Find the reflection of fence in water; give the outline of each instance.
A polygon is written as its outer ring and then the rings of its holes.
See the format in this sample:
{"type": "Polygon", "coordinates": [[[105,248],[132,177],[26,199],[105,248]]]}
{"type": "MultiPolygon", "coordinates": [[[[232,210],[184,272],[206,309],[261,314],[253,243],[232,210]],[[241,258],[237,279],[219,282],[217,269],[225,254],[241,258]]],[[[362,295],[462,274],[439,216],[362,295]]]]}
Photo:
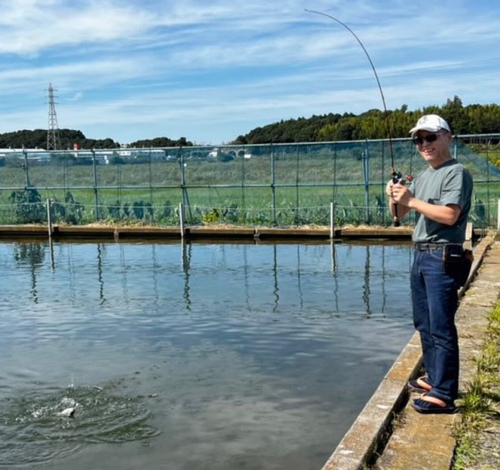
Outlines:
{"type": "MultiPolygon", "coordinates": [[[[330,202],[336,205],[336,225],[354,224],[391,225],[384,188],[391,170],[386,140],[367,141],[239,146],[204,147],[152,149],[102,150],[70,152],[12,152],[0,159],[0,224],[46,222],[46,200],[52,199],[52,215],[56,223],[86,224],[98,220],[113,223],[146,223],[156,225],[179,225],[178,203],[184,203],[188,224],[218,224],[298,226],[303,225],[330,225],[330,202]]],[[[464,136],[455,140],[452,151],[472,172],[476,183],[475,205],[472,218],[476,226],[495,226],[497,201],[495,197],[500,185],[500,171],[492,162],[499,161],[498,136],[464,136]]],[[[404,174],[417,173],[426,166],[408,139],[394,139],[395,166],[404,174]]]]}
{"type": "MultiPolygon", "coordinates": [[[[363,308],[357,312],[367,316],[388,313],[388,296],[398,294],[389,286],[393,279],[408,276],[411,264],[411,251],[408,245],[397,245],[403,252],[403,263],[399,252],[397,265],[390,262],[394,255],[393,246],[382,244],[352,245],[330,243],[314,245],[287,245],[271,244],[262,246],[273,252],[265,254],[266,269],[252,261],[252,245],[237,245],[237,250],[241,250],[241,264],[236,265],[241,277],[241,290],[245,297],[240,298],[242,311],[253,312],[252,300],[256,291],[272,313],[279,313],[282,308],[288,309],[292,292],[299,311],[307,310],[311,267],[328,254],[331,285],[327,286],[332,297],[328,313],[335,315],[345,313],[346,299],[361,299],[363,308]],[[266,293],[255,287],[256,279],[271,287],[266,293]],[[355,286],[349,284],[351,275],[356,278],[355,286]],[[257,265],[258,271],[257,278],[255,272],[257,265]],[[359,283],[359,292],[355,291],[359,283]]],[[[166,281],[165,274],[174,270],[177,263],[182,273],[179,294],[186,312],[191,312],[199,298],[193,297],[192,286],[193,278],[200,281],[200,272],[192,273],[193,258],[196,254],[197,246],[189,243],[177,244],[180,252],[180,261],[176,263],[173,256],[159,261],[157,250],[162,245],[152,244],[147,248],[140,244],[142,268],[149,272],[151,291],[148,297],[159,312],[166,281]],[[152,252],[149,262],[142,251],[147,249],[152,252]]],[[[37,277],[45,258],[45,252],[49,250],[52,273],[63,270],[68,278],[68,297],[73,304],[81,295],[81,283],[78,278],[78,261],[72,244],[55,245],[51,240],[48,245],[35,243],[14,245],[14,256],[17,262],[29,265],[31,276],[31,300],[38,304],[39,297],[37,277]]],[[[86,289],[98,296],[94,299],[102,306],[108,302],[110,289],[115,293],[105,280],[112,276],[121,289],[119,296],[126,308],[132,304],[130,288],[133,283],[128,277],[134,262],[128,254],[134,245],[119,244],[116,259],[108,257],[108,244],[89,244],[88,247],[95,246],[95,255],[88,249],[85,256],[95,256],[95,269],[93,273],[87,272],[85,276],[86,289]],[[112,274],[105,272],[116,262],[112,274]]],[[[235,246],[222,244],[212,249],[216,263],[211,266],[213,273],[230,267],[228,260],[233,259],[235,246]]],[[[201,276],[210,276],[210,263],[206,264],[201,276]]]]}

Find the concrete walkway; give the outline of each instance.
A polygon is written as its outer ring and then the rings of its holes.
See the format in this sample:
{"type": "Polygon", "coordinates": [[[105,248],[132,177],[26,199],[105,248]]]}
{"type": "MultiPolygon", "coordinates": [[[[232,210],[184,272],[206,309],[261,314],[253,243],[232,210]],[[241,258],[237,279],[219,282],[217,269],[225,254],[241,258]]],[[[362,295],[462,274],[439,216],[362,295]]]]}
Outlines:
{"type": "MultiPolygon", "coordinates": [[[[412,398],[406,388],[407,381],[419,374],[421,367],[421,349],[419,335],[415,333],[353,425],[324,466],[322,470],[362,470],[368,468],[379,470],[449,470],[452,460],[456,441],[452,435],[453,425],[461,419],[461,415],[420,415],[410,405],[412,398]]],[[[495,233],[489,233],[474,250],[475,260],[469,281],[463,289],[457,317],[460,346],[460,390],[464,391],[476,369],[473,359],[479,354],[487,325],[486,315],[495,305],[500,295],[500,241],[495,241],[495,233]]]]}

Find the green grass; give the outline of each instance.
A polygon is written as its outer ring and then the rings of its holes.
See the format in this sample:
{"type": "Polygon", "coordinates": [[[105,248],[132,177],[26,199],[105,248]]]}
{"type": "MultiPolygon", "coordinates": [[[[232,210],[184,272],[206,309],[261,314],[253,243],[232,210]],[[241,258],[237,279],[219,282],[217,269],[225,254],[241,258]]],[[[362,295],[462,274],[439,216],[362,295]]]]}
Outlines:
{"type": "Polygon", "coordinates": [[[500,301],[496,307],[489,315],[488,320],[487,338],[483,346],[481,354],[476,361],[477,371],[473,380],[468,386],[463,399],[462,412],[462,422],[454,429],[454,435],[457,440],[457,446],[452,470],[462,470],[474,468],[474,463],[478,456],[479,436],[488,426],[489,422],[497,413],[494,409],[500,407],[500,301]]]}

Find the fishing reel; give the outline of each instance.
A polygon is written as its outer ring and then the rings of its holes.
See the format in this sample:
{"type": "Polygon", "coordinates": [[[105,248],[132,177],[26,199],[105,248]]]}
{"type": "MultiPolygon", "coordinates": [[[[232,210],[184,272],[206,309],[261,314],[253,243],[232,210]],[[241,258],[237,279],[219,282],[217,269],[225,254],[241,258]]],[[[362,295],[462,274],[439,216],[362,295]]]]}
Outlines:
{"type": "MultiPolygon", "coordinates": [[[[413,179],[412,175],[408,175],[405,177],[403,177],[402,173],[397,171],[394,168],[391,174],[392,178],[392,182],[395,184],[400,184],[405,185],[407,181],[409,183],[414,180],[413,179]]],[[[394,204],[394,215],[393,222],[395,227],[399,227],[400,225],[400,221],[398,215],[397,208],[397,204],[394,204]]]]}
{"type": "Polygon", "coordinates": [[[405,177],[403,177],[402,173],[395,170],[393,170],[391,174],[392,178],[392,182],[395,184],[400,184],[405,185],[407,181],[409,183],[413,181],[413,177],[412,175],[408,175],[405,177]]]}

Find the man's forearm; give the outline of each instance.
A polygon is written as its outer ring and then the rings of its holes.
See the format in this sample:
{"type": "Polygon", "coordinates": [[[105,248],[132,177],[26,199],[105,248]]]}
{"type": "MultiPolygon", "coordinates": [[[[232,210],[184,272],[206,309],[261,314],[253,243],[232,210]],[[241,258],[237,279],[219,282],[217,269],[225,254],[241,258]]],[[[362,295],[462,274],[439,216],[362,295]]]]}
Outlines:
{"type": "MultiPolygon", "coordinates": [[[[404,207],[408,210],[414,210],[426,217],[436,222],[447,225],[451,225],[455,224],[460,213],[460,207],[457,205],[441,205],[431,204],[416,198],[411,198],[408,202],[408,207],[404,207]]],[[[399,209],[400,205],[398,205],[398,211],[399,209]]]]}

